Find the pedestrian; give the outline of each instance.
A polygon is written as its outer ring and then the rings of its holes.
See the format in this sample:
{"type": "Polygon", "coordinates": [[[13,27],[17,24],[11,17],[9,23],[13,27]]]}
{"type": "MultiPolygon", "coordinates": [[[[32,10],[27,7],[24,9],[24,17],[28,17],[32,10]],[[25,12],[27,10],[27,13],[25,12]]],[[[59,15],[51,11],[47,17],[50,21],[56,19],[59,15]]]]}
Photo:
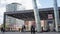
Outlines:
{"type": "Polygon", "coordinates": [[[31,34],[35,34],[35,26],[33,25],[31,25],[31,34]]]}
{"type": "Polygon", "coordinates": [[[1,31],[3,34],[5,33],[5,30],[2,26],[1,31]]]}
{"type": "Polygon", "coordinates": [[[3,27],[1,27],[1,32],[3,32],[3,27]]]}
{"type": "Polygon", "coordinates": [[[43,27],[41,27],[42,29],[42,33],[43,31],[43,27]]]}
{"type": "Polygon", "coordinates": [[[21,31],[20,27],[19,29],[19,33],[21,31]]]}
{"type": "Polygon", "coordinates": [[[22,27],[22,32],[25,32],[26,30],[26,28],[24,24],[22,27]]]}

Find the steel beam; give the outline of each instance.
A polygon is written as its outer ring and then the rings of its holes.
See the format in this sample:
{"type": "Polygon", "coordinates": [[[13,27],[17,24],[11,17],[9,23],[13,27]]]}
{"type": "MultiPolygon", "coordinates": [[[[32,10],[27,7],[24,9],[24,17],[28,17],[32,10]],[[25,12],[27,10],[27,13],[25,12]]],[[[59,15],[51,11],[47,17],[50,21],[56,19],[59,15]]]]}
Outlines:
{"type": "Polygon", "coordinates": [[[37,32],[41,32],[41,25],[39,13],[36,2],[36,0],[33,0],[33,2],[34,12],[35,20],[37,28],[37,32]]]}
{"type": "Polygon", "coordinates": [[[55,20],[55,24],[56,28],[55,28],[58,33],[58,29],[59,17],[59,13],[57,4],[57,0],[54,0],[54,12],[55,20]]]}

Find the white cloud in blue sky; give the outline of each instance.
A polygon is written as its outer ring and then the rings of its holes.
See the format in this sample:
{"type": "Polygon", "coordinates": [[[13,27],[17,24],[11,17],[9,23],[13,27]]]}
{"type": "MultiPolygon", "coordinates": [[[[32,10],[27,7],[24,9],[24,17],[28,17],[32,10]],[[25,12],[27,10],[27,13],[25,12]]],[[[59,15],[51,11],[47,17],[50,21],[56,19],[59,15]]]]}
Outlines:
{"type": "MultiPolygon", "coordinates": [[[[32,9],[33,8],[32,4],[32,0],[0,0],[0,24],[3,23],[3,13],[7,10],[5,8],[6,4],[12,3],[13,2],[17,2],[23,4],[26,8],[27,9],[32,9]]],[[[53,7],[53,0],[37,0],[38,9],[39,8],[44,8],[53,7]]],[[[58,6],[60,6],[60,0],[56,0],[58,1],[58,6]]]]}
{"type": "Polygon", "coordinates": [[[53,0],[40,0],[40,4],[42,5],[41,8],[52,7],[53,5],[53,0]]]}

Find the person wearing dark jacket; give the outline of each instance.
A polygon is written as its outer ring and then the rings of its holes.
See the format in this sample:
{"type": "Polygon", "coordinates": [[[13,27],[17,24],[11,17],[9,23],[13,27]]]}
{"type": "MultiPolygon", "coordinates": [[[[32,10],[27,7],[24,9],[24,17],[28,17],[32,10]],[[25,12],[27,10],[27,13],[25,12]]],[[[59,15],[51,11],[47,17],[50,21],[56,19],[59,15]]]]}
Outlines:
{"type": "Polygon", "coordinates": [[[1,32],[3,32],[3,28],[1,28],[1,32]]]}
{"type": "Polygon", "coordinates": [[[33,24],[31,27],[31,34],[35,34],[35,26],[33,24]]]}
{"type": "Polygon", "coordinates": [[[5,30],[2,26],[1,31],[1,32],[5,32],[5,30]]]}
{"type": "Polygon", "coordinates": [[[26,28],[24,24],[22,27],[22,32],[25,32],[26,28]]]}

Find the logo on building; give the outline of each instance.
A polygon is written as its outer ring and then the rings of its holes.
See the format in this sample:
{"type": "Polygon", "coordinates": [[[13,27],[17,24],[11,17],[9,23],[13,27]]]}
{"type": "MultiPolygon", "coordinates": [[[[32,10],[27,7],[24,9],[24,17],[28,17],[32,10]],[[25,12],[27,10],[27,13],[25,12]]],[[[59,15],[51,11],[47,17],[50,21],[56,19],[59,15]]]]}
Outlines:
{"type": "Polygon", "coordinates": [[[48,19],[53,19],[53,14],[48,14],[48,19]]]}

